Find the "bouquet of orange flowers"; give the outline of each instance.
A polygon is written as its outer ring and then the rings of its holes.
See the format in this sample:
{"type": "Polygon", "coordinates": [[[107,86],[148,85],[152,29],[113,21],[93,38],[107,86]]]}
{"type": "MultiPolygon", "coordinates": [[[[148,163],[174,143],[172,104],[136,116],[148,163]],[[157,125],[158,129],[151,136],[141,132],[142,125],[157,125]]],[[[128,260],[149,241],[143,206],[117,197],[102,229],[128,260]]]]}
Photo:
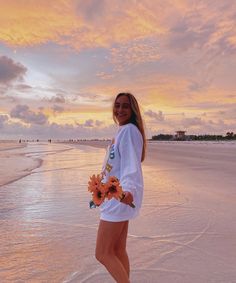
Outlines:
{"type": "MultiPolygon", "coordinates": [[[[92,199],[90,202],[90,208],[95,208],[95,207],[100,205],[107,199],[109,200],[114,197],[116,199],[120,201],[125,197],[125,194],[120,184],[118,179],[114,176],[109,177],[108,181],[106,183],[102,183],[102,175],[97,174],[99,175],[93,175],[90,177],[90,181],[88,183],[88,191],[92,193],[92,199]]],[[[133,203],[129,205],[134,208],[135,206],[133,203]]]]}

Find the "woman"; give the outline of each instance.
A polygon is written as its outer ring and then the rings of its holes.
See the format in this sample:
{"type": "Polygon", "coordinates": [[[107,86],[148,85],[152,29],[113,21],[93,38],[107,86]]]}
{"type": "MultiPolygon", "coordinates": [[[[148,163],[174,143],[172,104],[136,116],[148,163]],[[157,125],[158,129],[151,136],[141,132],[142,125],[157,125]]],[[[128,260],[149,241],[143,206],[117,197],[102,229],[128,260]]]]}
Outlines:
{"type": "Polygon", "coordinates": [[[141,163],[144,160],[146,143],[143,123],[139,107],[137,101],[133,95],[129,93],[119,93],[115,99],[113,107],[113,118],[115,122],[119,124],[119,128],[115,137],[112,142],[108,151],[108,156],[105,160],[103,168],[104,182],[111,176],[116,176],[119,180],[125,194],[124,198],[120,202],[113,198],[113,199],[104,202],[100,207],[101,215],[97,237],[96,250],[96,257],[98,261],[102,263],[117,282],[122,283],[129,283],[129,279],[130,269],[128,256],[126,250],[126,242],[128,231],[128,226],[129,220],[137,216],[142,203],[143,191],[143,181],[141,163]],[[135,204],[135,208],[130,205],[133,203],[135,204]]]}

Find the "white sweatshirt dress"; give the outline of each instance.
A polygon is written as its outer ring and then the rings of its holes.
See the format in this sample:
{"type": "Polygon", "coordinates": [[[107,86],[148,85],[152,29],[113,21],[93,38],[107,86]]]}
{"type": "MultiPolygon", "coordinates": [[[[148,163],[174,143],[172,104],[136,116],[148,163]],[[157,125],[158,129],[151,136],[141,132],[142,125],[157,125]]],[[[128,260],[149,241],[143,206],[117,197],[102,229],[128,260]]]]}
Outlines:
{"type": "Polygon", "coordinates": [[[103,167],[103,171],[105,174],[103,182],[106,182],[110,176],[116,176],[119,180],[123,190],[131,192],[134,200],[135,208],[133,208],[113,198],[111,200],[107,200],[99,206],[101,214],[100,219],[106,221],[117,222],[129,220],[137,216],[142,204],[143,194],[143,180],[141,164],[141,160],[143,145],[143,139],[141,134],[137,127],[133,123],[129,123],[119,127],[112,144],[108,147],[107,154],[104,161],[103,167]]]}

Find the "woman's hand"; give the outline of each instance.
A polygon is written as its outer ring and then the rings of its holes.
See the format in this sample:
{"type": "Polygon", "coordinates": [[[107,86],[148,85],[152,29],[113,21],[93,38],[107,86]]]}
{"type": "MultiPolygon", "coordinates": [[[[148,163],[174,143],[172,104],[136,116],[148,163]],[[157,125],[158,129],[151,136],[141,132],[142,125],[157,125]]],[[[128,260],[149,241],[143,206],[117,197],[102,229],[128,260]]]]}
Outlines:
{"type": "Polygon", "coordinates": [[[127,191],[124,192],[125,196],[122,198],[121,202],[125,204],[130,205],[133,203],[133,197],[132,193],[131,193],[127,191]]]}

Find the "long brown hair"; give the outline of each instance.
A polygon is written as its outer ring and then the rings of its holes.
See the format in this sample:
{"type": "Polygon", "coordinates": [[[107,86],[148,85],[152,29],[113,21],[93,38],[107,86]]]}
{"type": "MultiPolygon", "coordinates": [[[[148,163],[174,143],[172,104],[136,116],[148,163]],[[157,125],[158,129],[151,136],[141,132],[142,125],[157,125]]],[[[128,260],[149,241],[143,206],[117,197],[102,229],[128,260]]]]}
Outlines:
{"type": "Polygon", "coordinates": [[[119,123],[118,122],[114,114],[114,108],[116,101],[120,96],[124,96],[128,97],[130,104],[132,113],[130,121],[130,123],[134,124],[139,130],[142,136],[143,140],[143,145],[141,161],[143,161],[145,158],[146,146],[146,138],[145,133],[143,120],[142,118],[140,109],[137,101],[133,94],[129,93],[119,93],[116,97],[114,101],[113,108],[113,121],[114,119],[115,123],[119,123]]]}

